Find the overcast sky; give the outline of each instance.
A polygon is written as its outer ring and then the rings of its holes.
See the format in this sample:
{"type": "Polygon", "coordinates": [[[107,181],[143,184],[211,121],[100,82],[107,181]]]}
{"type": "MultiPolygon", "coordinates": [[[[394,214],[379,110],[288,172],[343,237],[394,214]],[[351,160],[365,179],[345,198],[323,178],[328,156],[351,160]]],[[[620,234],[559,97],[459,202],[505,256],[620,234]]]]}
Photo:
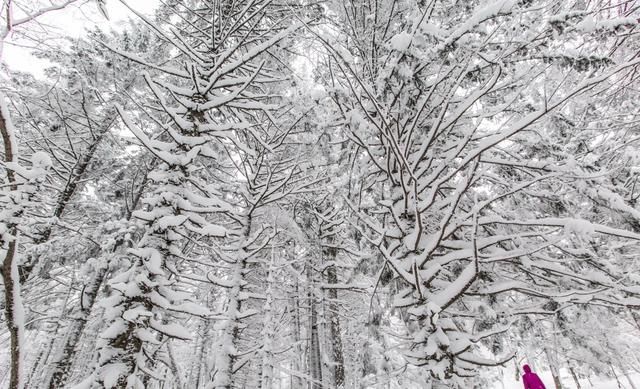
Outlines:
{"type": "MultiPolygon", "coordinates": [[[[53,32],[61,36],[81,37],[86,30],[98,26],[103,29],[120,28],[126,24],[129,17],[136,18],[120,1],[112,0],[106,2],[107,11],[109,15],[109,20],[104,19],[94,2],[87,3],[80,7],[71,7],[64,10],[50,13],[38,19],[37,23],[46,26],[48,35],[53,32]]],[[[12,70],[28,71],[37,76],[43,75],[43,70],[48,64],[30,55],[32,48],[25,47],[25,41],[21,40],[19,32],[11,35],[5,43],[3,56],[3,60],[12,70]]],[[[133,8],[146,15],[151,15],[160,2],[156,0],[134,0],[129,2],[133,8]]],[[[30,32],[36,32],[40,29],[38,24],[30,24],[25,29],[30,32]]]]}

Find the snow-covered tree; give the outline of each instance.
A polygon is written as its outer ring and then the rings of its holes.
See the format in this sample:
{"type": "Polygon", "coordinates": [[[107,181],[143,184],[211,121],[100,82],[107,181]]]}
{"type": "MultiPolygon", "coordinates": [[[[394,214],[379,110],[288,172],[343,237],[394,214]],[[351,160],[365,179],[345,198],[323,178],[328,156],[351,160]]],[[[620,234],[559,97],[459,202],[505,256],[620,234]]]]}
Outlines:
{"type": "Polygon", "coordinates": [[[540,1],[503,1],[460,4],[394,1],[383,4],[349,1],[332,9],[340,17],[334,30],[316,30],[327,51],[325,65],[332,69],[323,82],[337,110],[336,120],[342,122],[377,183],[375,196],[365,205],[351,203],[361,222],[362,230],[405,286],[397,295],[396,306],[406,308],[414,341],[406,355],[409,360],[428,369],[437,383],[463,386],[463,378],[474,375],[475,367],[496,365],[510,359],[509,353],[494,362],[474,352],[483,340],[501,335],[519,314],[544,313],[543,305],[550,299],[565,304],[601,303],[637,307],[636,282],[603,270],[616,265],[621,246],[637,245],[640,234],[584,210],[590,198],[575,199],[575,207],[552,209],[561,196],[565,202],[594,176],[608,176],[606,169],[593,169],[576,160],[576,154],[558,153],[553,149],[575,137],[595,137],[599,130],[565,127],[561,133],[551,131],[557,121],[578,121],[583,113],[596,109],[599,116],[611,106],[611,91],[634,80],[639,62],[617,37],[593,43],[585,36],[607,30],[627,31],[637,24],[631,17],[602,20],[600,10],[580,9],[580,5],[540,1]],[[606,254],[588,255],[582,248],[590,242],[610,249],[606,254]],[[495,319],[475,327],[490,308],[495,319]],[[574,264],[578,249],[589,258],[574,264]],[[493,308],[486,307],[490,299],[498,299],[493,308]]]}
{"type": "Polygon", "coordinates": [[[640,9],[637,1],[472,0],[332,0],[320,2],[297,0],[170,0],[157,2],[153,15],[137,11],[135,2],[103,0],[93,2],[4,0],[1,7],[0,44],[21,37],[33,43],[36,59],[47,63],[40,77],[2,68],[0,87],[3,183],[0,187],[0,234],[3,312],[0,340],[0,382],[10,387],[143,388],[422,388],[491,387],[502,365],[518,370],[520,362],[550,372],[556,387],[602,377],[631,386],[640,362],[632,353],[640,338],[640,280],[637,276],[640,241],[638,117],[638,24],[640,9]],[[113,18],[114,31],[87,30],[82,38],[52,40],[50,27],[32,23],[48,12],[67,13],[69,5],[113,18]]]}

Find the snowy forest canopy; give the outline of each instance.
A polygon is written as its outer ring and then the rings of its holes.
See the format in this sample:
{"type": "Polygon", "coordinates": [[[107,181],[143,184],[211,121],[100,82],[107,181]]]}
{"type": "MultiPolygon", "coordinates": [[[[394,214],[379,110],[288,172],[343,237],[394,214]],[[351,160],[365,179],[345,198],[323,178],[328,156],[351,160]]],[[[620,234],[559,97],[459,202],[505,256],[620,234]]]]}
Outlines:
{"type": "Polygon", "coordinates": [[[12,389],[35,388],[262,388],[491,388],[505,371],[516,379],[523,362],[551,373],[555,387],[586,385],[592,377],[608,377],[635,388],[629,374],[640,368],[640,0],[159,0],[152,17],[137,11],[134,0],[3,0],[0,12],[0,59],[14,41],[29,46],[46,67],[41,77],[2,65],[0,88],[1,175],[0,196],[0,386],[12,389]],[[91,28],[80,38],[57,39],[42,18],[79,9],[107,19],[113,2],[128,9],[126,26],[111,30],[91,28]]]}

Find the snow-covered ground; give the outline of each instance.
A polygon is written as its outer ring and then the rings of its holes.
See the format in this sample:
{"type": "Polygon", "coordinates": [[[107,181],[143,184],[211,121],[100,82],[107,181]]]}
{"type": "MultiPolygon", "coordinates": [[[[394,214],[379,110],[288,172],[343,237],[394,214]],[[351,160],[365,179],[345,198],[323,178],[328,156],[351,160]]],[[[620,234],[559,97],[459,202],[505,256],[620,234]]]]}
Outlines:
{"type": "MultiPolygon", "coordinates": [[[[581,379],[580,382],[582,389],[634,389],[626,378],[618,371],[621,386],[619,386],[615,379],[611,380],[604,380],[595,378],[591,378],[591,383],[586,379],[581,379]]],[[[522,381],[516,381],[511,370],[510,373],[502,382],[495,385],[492,389],[518,389],[523,388],[522,381]]],[[[563,370],[561,373],[561,378],[563,389],[577,389],[575,383],[568,372],[563,370]]],[[[538,372],[543,381],[548,389],[554,389],[553,380],[550,372],[538,372]]],[[[640,374],[634,373],[629,373],[629,376],[632,380],[636,388],[640,387],[640,374]]]]}

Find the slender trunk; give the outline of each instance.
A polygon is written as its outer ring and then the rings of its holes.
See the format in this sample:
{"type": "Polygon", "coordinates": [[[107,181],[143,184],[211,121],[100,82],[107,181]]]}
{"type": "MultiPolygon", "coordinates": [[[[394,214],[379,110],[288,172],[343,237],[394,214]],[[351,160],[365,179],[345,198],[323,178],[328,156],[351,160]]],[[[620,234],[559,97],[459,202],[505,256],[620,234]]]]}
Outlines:
{"type": "MultiPolygon", "coordinates": [[[[20,286],[18,272],[17,246],[18,242],[18,230],[14,221],[6,221],[6,231],[0,238],[0,251],[4,256],[0,271],[2,275],[5,292],[5,309],[6,321],[10,334],[10,353],[11,357],[10,376],[10,389],[22,389],[23,385],[22,377],[23,361],[22,349],[23,321],[23,310],[20,292],[20,286]]],[[[0,92],[0,132],[3,138],[5,162],[17,162],[17,144],[9,112],[5,100],[4,95],[0,92]]],[[[14,171],[6,168],[7,181],[10,192],[17,194],[18,188],[14,171]]],[[[21,216],[13,211],[13,215],[6,215],[13,217],[21,216]]],[[[15,211],[21,213],[20,208],[15,211]]]]}
{"type": "MultiPolygon", "coordinates": [[[[165,339],[164,334],[158,334],[157,339],[158,343],[150,358],[149,359],[148,363],[145,367],[151,371],[155,371],[156,369],[158,358],[164,345],[168,345],[169,339],[165,339]]],[[[145,374],[142,378],[143,387],[146,388],[150,387],[151,378],[152,378],[150,374],[145,374]]],[[[155,375],[153,378],[156,379],[155,375]]]]}
{"type": "Polygon", "coordinates": [[[32,373],[25,384],[26,388],[34,387],[38,387],[43,381],[46,385],[47,379],[50,375],[48,368],[49,364],[48,363],[50,357],[51,357],[56,341],[58,335],[59,327],[58,327],[50,334],[51,338],[46,347],[39,356],[38,361],[33,365],[32,369],[32,373]]]}
{"type": "Polygon", "coordinates": [[[322,363],[321,358],[318,325],[317,309],[316,305],[313,279],[311,266],[307,264],[307,278],[309,283],[308,294],[308,299],[310,308],[309,321],[309,355],[308,353],[310,375],[312,379],[311,385],[311,389],[322,389],[322,363]]]}
{"type": "Polygon", "coordinates": [[[192,361],[189,382],[193,382],[195,374],[195,388],[199,388],[201,382],[203,371],[203,366],[205,362],[204,354],[206,345],[209,343],[207,342],[210,323],[206,318],[199,326],[198,334],[200,332],[200,341],[196,343],[194,354],[197,355],[196,360],[192,361]],[[194,370],[194,363],[197,366],[194,370]]]}
{"type": "Polygon", "coordinates": [[[582,388],[577,375],[573,367],[569,367],[569,370],[571,374],[576,385],[576,387],[577,389],[581,389],[582,388]]]}
{"type": "MultiPolygon", "coordinates": [[[[631,388],[633,389],[637,389],[636,385],[634,383],[628,373],[628,370],[624,368],[624,366],[618,359],[618,366],[620,366],[620,368],[627,381],[629,382],[631,388]]],[[[621,385],[615,372],[614,367],[611,363],[610,365],[611,369],[618,382],[619,385],[621,385]]]]}
{"type": "Polygon", "coordinates": [[[167,352],[169,357],[170,365],[170,369],[175,379],[175,385],[176,383],[175,389],[184,389],[184,384],[182,380],[182,375],[178,367],[173,350],[172,348],[170,339],[167,343],[167,352]]]}
{"type": "Polygon", "coordinates": [[[622,371],[622,374],[624,374],[624,378],[626,378],[628,382],[629,380],[629,385],[631,385],[631,389],[638,389],[638,388],[633,382],[629,376],[629,373],[626,369],[622,371]]]}
{"type": "Polygon", "coordinates": [[[26,380],[25,385],[27,387],[31,387],[31,383],[35,378],[36,374],[40,369],[41,363],[42,365],[44,359],[43,357],[50,352],[53,345],[53,337],[49,342],[42,347],[37,356],[35,360],[30,373],[26,380]]]}
{"type": "MultiPolygon", "coordinates": [[[[327,313],[327,304],[325,292],[318,284],[318,288],[314,290],[318,291],[316,296],[319,300],[316,305],[316,315],[318,338],[318,346],[319,350],[322,378],[322,384],[326,387],[334,387],[332,371],[327,353],[330,347],[328,336],[329,331],[328,329],[329,323],[327,313]]],[[[323,277],[320,273],[319,277],[323,277]]]]}
{"type": "Polygon", "coordinates": [[[623,387],[617,374],[612,364],[610,363],[609,362],[609,366],[613,374],[619,388],[621,388],[623,387]]]}
{"type": "Polygon", "coordinates": [[[243,295],[244,287],[244,276],[248,258],[248,254],[244,244],[250,236],[250,231],[252,218],[249,214],[244,221],[242,238],[238,243],[240,248],[238,257],[233,265],[232,278],[233,284],[229,291],[227,314],[227,323],[223,331],[216,361],[216,370],[214,374],[212,389],[231,389],[233,385],[234,381],[233,377],[235,373],[234,366],[237,359],[238,352],[237,347],[239,340],[241,328],[243,295]]]}
{"type": "Polygon", "coordinates": [[[623,373],[625,377],[629,383],[632,389],[637,389],[636,385],[634,383],[629,375],[627,370],[625,369],[623,369],[623,373]]]}
{"type": "MultiPolygon", "coordinates": [[[[329,300],[330,333],[332,345],[332,349],[334,380],[336,388],[340,389],[344,387],[345,383],[345,376],[344,365],[343,348],[341,336],[341,330],[337,289],[328,289],[329,300]]],[[[327,279],[329,285],[338,283],[336,268],[334,264],[327,269],[327,279]]]]}
{"type": "Polygon", "coordinates": [[[554,382],[555,388],[558,389],[562,389],[562,385],[559,373],[558,365],[552,356],[550,350],[547,348],[545,348],[545,353],[547,357],[550,369],[554,382]]]}
{"type": "Polygon", "coordinates": [[[314,303],[311,308],[310,319],[310,336],[309,365],[311,376],[313,380],[311,387],[313,389],[320,389],[322,380],[322,365],[320,349],[318,329],[318,324],[316,308],[314,303]]]}
{"type": "Polygon", "coordinates": [[[558,389],[562,389],[562,385],[560,377],[557,371],[553,371],[552,369],[552,375],[554,382],[555,388],[558,389]]]}
{"type": "MultiPolygon", "coordinates": [[[[63,323],[67,318],[67,314],[69,302],[70,299],[74,293],[74,289],[69,287],[64,301],[61,307],[59,317],[53,330],[50,336],[49,346],[43,359],[41,362],[44,367],[46,367],[43,372],[41,372],[37,381],[32,384],[34,385],[46,387],[48,382],[50,382],[50,378],[52,373],[51,369],[47,369],[50,365],[49,359],[52,354],[52,351],[57,342],[56,342],[61,336],[61,329],[64,328],[63,323]]],[[[70,282],[71,286],[75,281],[75,272],[70,282]]],[[[35,371],[39,367],[35,363],[32,369],[35,371]]],[[[27,382],[26,387],[30,387],[29,381],[27,382]]],[[[67,338],[64,336],[63,341],[67,338]]]]}
{"type": "Polygon", "coordinates": [[[275,335],[274,320],[273,294],[275,263],[275,254],[272,252],[270,264],[268,270],[267,279],[266,300],[264,308],[264,317],[263,321],[264,325],[263,335],[262,360],[262,366],[259,377],[259,387],[263,389],[272,389],[273,373],[273,349],[272,340],[275,335]]]}
{"type": "Polygon", "coordinates": [[[96,269],[95,274],[91,282],[86,285],[80,299],[80,308],[69,325],[67,331],[67,335],[61,352],[54,362],[52,362],[53,372],[49,381],[44,387],[48,387],[50,389],[63,388],[67,383],[74,356],[76,355],[79,340],[83,333],[96,300],[99,290],[103,283],[107,272],[107,267],[104,263],[100,268],[96,269]]]}
{"type": "Polygon", "coordinates": [[[22,389],[23,383],[21,374],[23,367],[22,342],[23,328],[23,311],[20,296],[20,286],[17,274],[16,241],[16,237],[14,234],[14,240],[8,243],[8,247],[5,253],[1,271],[4,286],[5,298],[5,313],[7,325],[10,333],[10,356],[11,354],[10,380],[9,389],[22,389]]]}
{"type": "Polygon", "coordinates": [[[60,335],[60,330],[62,326],[62,321],[66,319],[66,313],[69,301],[73,293],[73,289],[69,288],[66,295],[65,300],[60,310],[59,318],[56,323],[55,329],[51,333],[49,342],[47,344],[46,348],[42,350],[37,359],[32,367],[32,371],[25,384],[26,388],[35,387],[46,386],[51,373],[50,369],[45,369],[41,372],[41,366],[48,367],[49,365],[49,358],[51,355],[55,344],[60,335]],[[39,373],[37,378],[35,373],[39,373]],[[40,385],[43,381],[45,385],[40,385]],[[31,381],[35,379],[35,383],[31,381]]]}
{"type": "Polygon", "coordinates": [[[301,346],[301,339],[302,341],[301,332],[300,307],[299,296],[299,280],[296,278],[293,301],[294,341],[296,352],[293,361],[293,367],[295,374],[291,374],[291,388],[303,388],[303,382],[299,375],[303,370],[303,350],[301,346]]]}
{"type": "Polygon", "coordinates": [[[240,313],[242,306],[241,294],[243,289],[241,284],[242,276],[247,261],[244,259],[238,259],[234,265],[233,277],[235,282],[229,293],[228,314],[228,322],[222,336],[220,350],[218,350],[218,356],[216,364],[216,371],[212,388],[215,389],[231,389],[233,384],[234,365],[237,358],[237,352],[236,347],[240,333],[240,313]]]}

